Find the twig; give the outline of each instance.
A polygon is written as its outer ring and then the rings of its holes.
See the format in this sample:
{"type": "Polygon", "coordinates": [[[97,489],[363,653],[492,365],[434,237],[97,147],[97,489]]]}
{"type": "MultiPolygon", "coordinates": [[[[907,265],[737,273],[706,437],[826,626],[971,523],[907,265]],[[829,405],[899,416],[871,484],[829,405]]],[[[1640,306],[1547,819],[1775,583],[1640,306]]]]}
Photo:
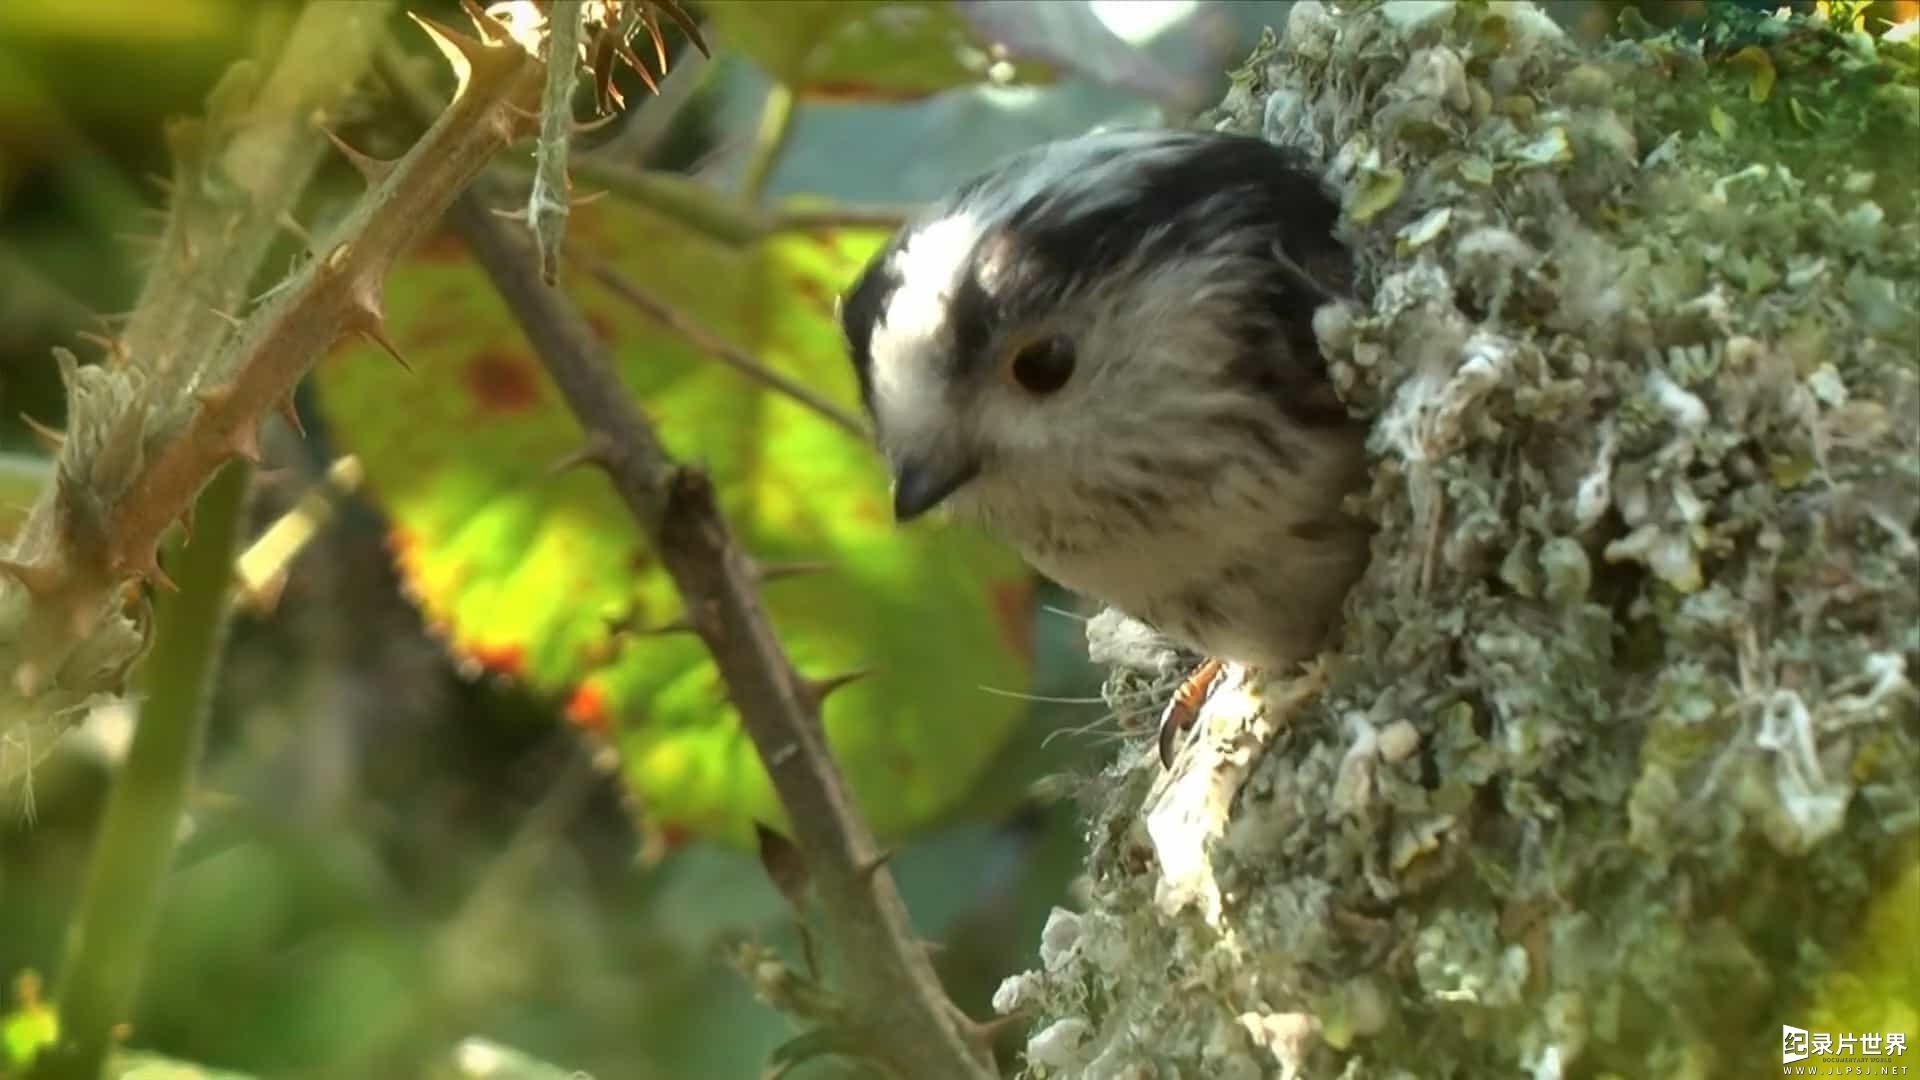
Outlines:
{"type": "Polygon", "coordinates": [[[759,204],[790,137],[797,109],[797,96],[793,88],[785,83],[775,82],[769,89],[763,107],[760,123],[743,170],[740,186],[741,196],[750,203],[759,204]]]}
{"type": "Polygon", "coordinates": [[[583,256],[577,260],[581,268],[608,289],[704,352],[751,379],[791,398],[848,433],[864,440],[868,434],[866,425],[858,416],[800,383],[770,368],[744,351],[722,340],[719,336],[619,272],[603,260],[590,256],[583,256]]]}
{"type": "Polygon", "coordinates": [[[334,519],[341,501],[358,489],[364,478],[364,469],[358,458],[348,454],[334,461],[323,477],[301,494],[293,507],[267,528],[238,558],[235,565],[236,584],[231,607],[259,616],[269,614],[277,605],[288,578],[292,564],[310,541],[334,519]]]}
{"type": "Polygon", "coordinates": [[[548,13],[547,66],[536,159],[536,170],[527,206],[527,220],[538,246],[542,276],[549,286],[557,281],[558,258],[569,207],[568,155],[573,125],[572,97],[577,82],[579,41],[584,15],[583,0],[554,0],[548,13]]]}
{"type": "Polygon", "coordinates": [[[566,298],[541,284],[527,249],[489,211],[478,189],[457,200],[448,217],[506,300],[583,428],[606,441],[600,463],[677,586],[690,621],[710,653],[779,796],[816,889],[845,982],[843,1006],[819,1021],[842,1030],[898,1074],[916,1080],[980,1080],[993,1076],[988,1049],[973,1025],[945,995],[926,953],[916,941],[895,885],[831,758],[819,720],[819,697],[786,659],[758,596],[752,560],[735,545],[704,473],[672,461],[608,364],[604,349],[566,298]]]}

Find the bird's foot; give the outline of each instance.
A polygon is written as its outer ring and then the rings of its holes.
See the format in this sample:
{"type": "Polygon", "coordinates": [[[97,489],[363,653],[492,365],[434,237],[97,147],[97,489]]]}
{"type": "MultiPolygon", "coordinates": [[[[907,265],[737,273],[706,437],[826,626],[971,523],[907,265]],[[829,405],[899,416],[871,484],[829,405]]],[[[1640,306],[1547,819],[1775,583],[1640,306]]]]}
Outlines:
{"type": "Polygon", "coordinates": [[[1201,708],[1207,700],[1224,667],[1224,661],[1217,658],[1209,658],[1202,661],[1183,681],[1162,713],[1158,731],[1158,751],[1163,767],[1170,769],[1176,752],[1179,737],[1194,726],[1201,708]]]}

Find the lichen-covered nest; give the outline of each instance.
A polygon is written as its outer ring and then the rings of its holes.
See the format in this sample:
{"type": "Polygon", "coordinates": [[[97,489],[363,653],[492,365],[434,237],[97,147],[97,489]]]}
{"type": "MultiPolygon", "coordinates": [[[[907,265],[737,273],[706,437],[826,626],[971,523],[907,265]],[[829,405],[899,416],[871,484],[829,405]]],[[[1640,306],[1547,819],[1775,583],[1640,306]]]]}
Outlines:
{"type": "Polygon", "coordinates": [[[1087,905],[1049,924],[1037,970],[1008,979],[996,1004],[1034,1016],[1028,1063],[1035,1076],[1751,1076],[1778,1063],[1779,1027],[1833,1008],[1833,972],[1854,980],[1840,1029],[1920,1031],[1919,941],[1863,942],[1859,930],[1876,901],[1899,903],[1920,825],[1920,319],[1920,76],[1911,34],[1881,39],[1821,23],[1756,16],[1670,36],[1580,47],[1529,4],[1402,2],[1331,6],[1305,1],[1241,74],[1214,121],[1317,153],[1345,197],[1345,233],[1366,271],[1366,303],[1317,321],[1339,388],[1355,411],[1374,418],[1375,475],[1363,509],[1379,525],[1371,571],[1350,599],[1344,636],[1316,673],[1218,693],[1195,743],[1164,777],[1148,749],[1125,758],[1096,787],[1087,905]],[[1894,959],[1894,984],[1875,984],[1874,951],[1894,959]]]}

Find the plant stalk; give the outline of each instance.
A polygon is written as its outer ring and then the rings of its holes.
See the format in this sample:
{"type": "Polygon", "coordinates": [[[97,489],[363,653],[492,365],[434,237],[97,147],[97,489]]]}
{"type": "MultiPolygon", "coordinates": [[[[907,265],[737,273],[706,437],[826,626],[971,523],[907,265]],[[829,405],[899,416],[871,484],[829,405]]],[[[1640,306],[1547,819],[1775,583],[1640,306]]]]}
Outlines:
{"type": "Polygon", "coordinates": [[[155,643],[141,670],[141,714],[125,763],[113,787],[94,847],[87,884],[70,935],[56,999],[62,1037],[36,1059],[33,1080],[97,1080],[112,1046],[114,1028],[127,1019],[171,861],[179,823],[203,743],[211,678],[224,648],[228,608],[226,600],[247,500],[251,466],[238,460],[215,476],[198,501],[194,539],[178,549],[177,593],[161,593],[155,604],[155,643]]]}

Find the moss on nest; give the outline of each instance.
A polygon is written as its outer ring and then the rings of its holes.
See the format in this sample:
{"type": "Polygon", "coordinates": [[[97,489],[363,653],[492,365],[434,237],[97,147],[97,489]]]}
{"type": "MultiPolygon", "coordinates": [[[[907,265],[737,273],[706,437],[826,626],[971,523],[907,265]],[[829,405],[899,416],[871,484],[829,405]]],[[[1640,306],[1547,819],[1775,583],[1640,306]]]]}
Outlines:
{"type": "Polygon", "coordinates": [[[1166,858],[1145,824],[1170,783],[1147,752],[1116,764],[1094,807],[1089,910],[1050,925],[1041,968],[1008,981],[999,1004],[1039,1015],[1031,1072],[1048,1076],[1718,1076],[1772,1067],[1779,1026],[1813,1014],[1808,996],[1832,981],[1877,890],[1911,865],[1920,817],[1920,544],[1920,178],[1920,53],[1816,22],[1762,18],[1582,50],[1528,4],[1402,1],[1329,7],[1304,1],[1239,74],[1215,121],[1316,152],[1344,194],[1346,236],[1366,270],[1367,301],[1317,321],[1342,395],[1375,422],[1375,474],[1363,508],[1381,527],[1325,689],[1236,767],[1225,826],[1205,839],[1208,903],[1168,903],[1166,858]]]}

